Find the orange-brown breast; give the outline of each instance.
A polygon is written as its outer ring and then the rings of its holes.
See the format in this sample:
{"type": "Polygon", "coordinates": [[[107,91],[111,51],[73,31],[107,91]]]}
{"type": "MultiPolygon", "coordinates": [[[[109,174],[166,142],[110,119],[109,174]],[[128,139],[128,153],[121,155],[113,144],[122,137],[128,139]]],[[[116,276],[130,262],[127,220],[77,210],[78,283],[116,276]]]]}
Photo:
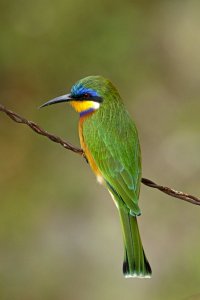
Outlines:
{"type": "Polygon", "coordinates": [[[80,143],[83,150],[86,156],[90,166],[93,171],[97,177],[98,181],[101,183],[103,182],[103,178],[100,171],[97,166],[86,144],[85,143],[83,133],[83,124],[84,120],[89,116],[83,116],[85,117],[81,117],[79,121],[79,133],[80,143]]]}

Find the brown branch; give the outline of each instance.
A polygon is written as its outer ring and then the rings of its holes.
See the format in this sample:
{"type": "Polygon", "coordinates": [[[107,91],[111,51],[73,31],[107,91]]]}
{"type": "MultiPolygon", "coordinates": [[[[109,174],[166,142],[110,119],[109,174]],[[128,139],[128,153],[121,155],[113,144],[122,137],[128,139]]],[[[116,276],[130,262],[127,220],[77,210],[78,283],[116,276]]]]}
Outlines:
{"type": "Polygon", "coordinates": [[[164,193],[176,198],[178,198],[185,201],[189,202],[193,204],[200,205],[200,198],[197,197],[186,193],[180,192],[182,191],[177,191],[171,188],[164,186],[159,185],[152,181],[148,179],[142,177],[141,182],[144,184],[152,188],[155,188],[163,192],[164,193]]]}
{"type": "MultiPolygon", "coordinates": [[[[16,113],[9,110],[2,105],[0,103],[0,111],[4,112],[5,113],[14,121],[18,123],[24,124],[28,126],[34,131],[39,134],[45,136],[52,141],[58,143],[66,149],[72,151],[81,155],[86,159],[85,155],[82,149],[78,148],[74,146],[70,143],[65,141],[59,137],[55,135],[49,133],[43,129],[37,124],[22,117],[16,113]]],[[[143,184],[149,186],[149,187],[157,189],[171,196],[191,203],[196,205],[200,205],[200,198],[193,196],[189,194],[178,191],[175,190],[168,187],[163,186],[159,185],[148,179],[142,177],[141,181],[143,184]]]]}
{"type": "Polygon", "coordinates": [[[5,113],[13,120],[18,123],[20,123],[24,124],[28,126],[34,131],[39,134],[45,136],[52,141],[56,143],[58,143],[64,147],[65,149],[70,150],[81,155],[85,157],[85,156],[82,149],[76,147],[57,136],[49,133],[40,127],[40,126],[33,122],[28,120],[14,112],[10,110],[9,110],[2,105],[0,103],[0,111],[4,112],[5,113]]]}

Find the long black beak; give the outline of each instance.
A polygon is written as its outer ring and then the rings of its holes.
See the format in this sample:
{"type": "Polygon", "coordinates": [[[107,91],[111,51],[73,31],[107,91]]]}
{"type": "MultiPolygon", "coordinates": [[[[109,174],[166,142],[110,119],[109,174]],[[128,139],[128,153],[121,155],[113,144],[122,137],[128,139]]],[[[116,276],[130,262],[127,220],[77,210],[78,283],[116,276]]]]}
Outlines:
{"type": "Polygon", "coordinates": [[[46,106],[59,103],[63,102],[67,102],[73,100],[70,94],[65,94],[67,95],[63,95],[55,98],[51,100],[50,100],[47,102],[41,105],[39,108],[42,108],[46,106]]]}

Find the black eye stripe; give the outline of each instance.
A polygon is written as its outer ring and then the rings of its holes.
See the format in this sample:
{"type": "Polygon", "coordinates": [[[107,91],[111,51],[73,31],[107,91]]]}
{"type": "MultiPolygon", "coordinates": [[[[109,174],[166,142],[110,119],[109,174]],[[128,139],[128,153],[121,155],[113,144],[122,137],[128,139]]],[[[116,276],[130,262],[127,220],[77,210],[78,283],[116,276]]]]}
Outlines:
{"type": "Polygon", "coordinates": [[[91,94],[87,93],[82,93],[84,94],[77,95],[77,97],[75,98],[82,99],[88,99],[88,100],[93,98],[93,96],[91,94]]]}
{"type": "Polygon", "coordinates": [[[72,98],[76,99],[78,101],[82,101],[87,100],[96,102],[100,103],[104,101],[103,100],[102,98],[98,96],[94,96],[88,93],[83,93],[85,94],[73,95],[72,94],[72,98]]]}
{"type": "Polygon", "coordinates": [[[97,103],[102,103],[103,102],[103,98],[98,96],[92,96],[92,101],[99,102],[97,103]]]}

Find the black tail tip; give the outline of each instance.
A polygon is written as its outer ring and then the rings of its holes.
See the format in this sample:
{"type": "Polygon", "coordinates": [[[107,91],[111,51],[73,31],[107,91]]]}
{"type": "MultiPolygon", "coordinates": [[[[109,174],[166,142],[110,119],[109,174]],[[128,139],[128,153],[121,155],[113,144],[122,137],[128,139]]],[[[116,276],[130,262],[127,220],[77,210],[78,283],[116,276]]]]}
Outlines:
{"type": "Polygon", "coordinates": [[[123,273],[126,279],[127,278],[151,278],[152,272],[151,268],[148,262],[149,261],[146,261],[144,267],[140,269],[142,270],[137,270],[135,269],[131,271],[129,267],[129,265],[127,261],[124,261],[123,264],[123,273]]]}

